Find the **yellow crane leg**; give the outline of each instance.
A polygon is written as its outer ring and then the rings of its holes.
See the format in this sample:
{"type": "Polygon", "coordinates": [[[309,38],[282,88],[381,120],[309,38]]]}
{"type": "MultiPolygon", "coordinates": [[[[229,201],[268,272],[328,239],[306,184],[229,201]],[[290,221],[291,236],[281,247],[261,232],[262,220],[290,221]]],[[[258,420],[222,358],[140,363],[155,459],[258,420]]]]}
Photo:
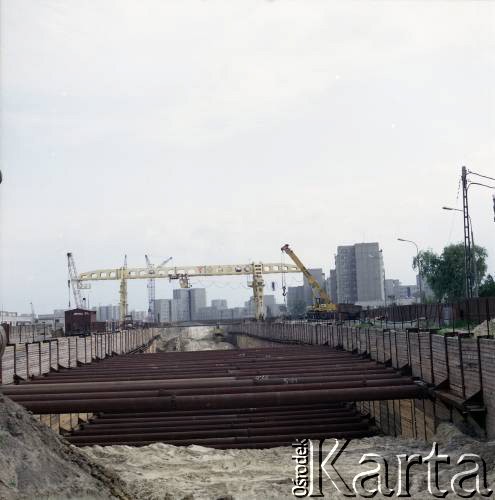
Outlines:
{"type": "Polygon", "coordinates": [[[255,317],[258,321],[264,319],[264,303],[263,299],[264,291],[263,268],[262,264],[253,264],[253,284],[252,282],[255,311],[255,317]]]}
{"type": "Polygon", "coordinates": [[[128,312],[127,286],[127,281],[125,277],[122,277],[120,285],[120,321],[123,323],[128,312]]]}

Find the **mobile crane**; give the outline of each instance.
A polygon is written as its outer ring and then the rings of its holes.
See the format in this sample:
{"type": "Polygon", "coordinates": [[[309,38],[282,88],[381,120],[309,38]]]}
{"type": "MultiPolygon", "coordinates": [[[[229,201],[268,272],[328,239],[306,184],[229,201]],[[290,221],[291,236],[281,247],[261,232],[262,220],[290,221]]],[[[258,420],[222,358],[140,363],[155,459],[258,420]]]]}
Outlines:
{"type": "Polygon", "coordinates": [[[307,313],[308,319],[331,319],[335,317],[337,310],[337,306],[332,301],[330,297],[293,251],[286,243],[280,250],[289,256],[306,278],[310,286],[311,286],[315,301],[313,305],[307,313]]]}

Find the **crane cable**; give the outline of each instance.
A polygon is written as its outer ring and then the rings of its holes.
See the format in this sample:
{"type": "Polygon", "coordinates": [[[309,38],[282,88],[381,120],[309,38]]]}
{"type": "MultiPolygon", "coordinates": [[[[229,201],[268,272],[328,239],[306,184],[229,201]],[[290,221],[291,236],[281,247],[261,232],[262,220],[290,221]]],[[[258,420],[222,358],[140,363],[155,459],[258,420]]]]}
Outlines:
{"type": "Polygon", "coordinates": [[[284,305],[287,305],[287,300],[286,298],[287,294],[286,277],[285,268],[284,257],[284,253],[282,250],[281,255],[281,267],[282,271],[281,276],[281,281],[282,293],[284,300],[284,305]]]}

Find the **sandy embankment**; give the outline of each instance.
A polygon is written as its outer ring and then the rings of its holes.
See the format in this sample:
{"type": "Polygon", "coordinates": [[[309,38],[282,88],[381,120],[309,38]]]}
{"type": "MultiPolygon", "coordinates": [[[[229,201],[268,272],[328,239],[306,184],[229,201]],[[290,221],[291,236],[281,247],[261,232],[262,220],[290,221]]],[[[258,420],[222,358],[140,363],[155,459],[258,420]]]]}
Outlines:
{"type": "MultiPolygon", "coordinates": [[[[179,447],[162,444],[154,444],[140,448],[126,446],[94,447],[83,449],[90,459],[114,471],[124,482],[131,495],[138,500],[165,499],[181,499],[210,500],[222,498],[232,498],[238,500],[262,500],[295,499],[291,492],[295,464],[291,458],[293,451],[289,446],[265,450],[215,450],[197,446],[179,447]]],[[[420,441],[381,436],[353,441],[335,465],[349,485],[356,473],[371,469],[373,465],[358,465],[363,453],[377,453],[386,458],[390,465],[391,488],[395,485],[397,476],[397,454],[409,454],[418,453],[425,457],[430,453],[432,444],[420,441]]],[[[451,425],[444,424],[440,427],[436,437],[441,453],[450,455],[453,464],[440,466],[440,486],[448,488],[453,474],[462,470],[455,465],[461,453],[475,453],[484,458],[489,469],[488,482],[495,490],[495,441],[482,443],[464,435],[451,425]]],[[[427,493],[427,466],[423,465],[413,470],[411,484],[412,498],[419,499],[435,498],[427,493]]],[[[325,481],[324,486],[325,498],[349,498],[335,493],[332,485],[325,481]]]]}
{"type": "MultiPolygon", "coordinates": [[[[78,449],[71,446],[18,405],[5,398],[0,400],[0,498],[8,500],[19,499],[64,499],[85,498],[98,499],[121,498],[141,500],[166,499],[211,499],[262,500],[293,499],[291,492],[294,464],[291,458],[293,451],[289,446],[265,450],[215,450],[197,446],[179,447],[159,443],[139,448],[125,446],[93,447],[78,449]]],[[[353,441],[338,462],[338,469],[347,481],[364,468],[358,463],[363,453],[377,453],[388,459],[391,465],[390,476],[396,478],[396,455],[402,453],[420,453],[424,458],[431,451],[431,444],[415,440],[407,440],[388,437],[375,437],[353,441]]],[[[489,485],[495,490],[495,442],[479,442],[462,434],[452,426],[443,424],[436,437],[442,453],[448,453],[452,459],[452,466],[441,464],[440,485],[448,486],[453,473],[459,471],[455,464],[461,453],[477,453],[487,462],[489,485]]],[[[412,472],[413,498],[419,499],[434,498],[425,494],[427,487],[427,467],[422,466],[412,472]]],[[[326,498],[338,498],[331,485],[325,483],[326,498]]]]}
{"type": "Polygon", "coordinates": [[[19,405],[0,395],[0,499],[4,500],[25,499],[36,500],[44,498],[57,499],[87,499],[131,498],[125,493],[122,483],[112,471],[104,471],[102,467],[91,461],[78,449],[68,444],[53,431],[39,422],[19,405]]]}

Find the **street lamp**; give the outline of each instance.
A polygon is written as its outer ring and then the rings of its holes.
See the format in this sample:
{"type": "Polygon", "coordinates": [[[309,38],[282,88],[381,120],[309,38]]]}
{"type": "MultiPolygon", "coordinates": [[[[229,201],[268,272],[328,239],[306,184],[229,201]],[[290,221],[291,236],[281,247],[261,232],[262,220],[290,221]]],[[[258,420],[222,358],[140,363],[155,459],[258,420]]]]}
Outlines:
{"type": "Polygon", "coordinates": [[[419,256],[419,248],[417,244],[414,241],[401,238],[396,238],[401,242],[407,242],[413,244],[416,248],[417,263],[418,267],[419,283],[419,301],[421,304],[422,300],[422,283],[421,266],[419,256]]]}
{"type": "MultiPolygon", "coordinates": [[[[478,297],[478,288],[477,269],[475,255],[475,244],[473,230],[473,226],[471,217],[468,213],[468,215],[470,230],[472,249],[467,247],[467,251],[472,252],[472,263],[471,261],[474,277],[474,287],[475,297],[478,297]]],[[[443,206],[442,209],[448,211],[456,211],[464,214],[464,211],[460,209],[449,207],[443,206]]]]}

